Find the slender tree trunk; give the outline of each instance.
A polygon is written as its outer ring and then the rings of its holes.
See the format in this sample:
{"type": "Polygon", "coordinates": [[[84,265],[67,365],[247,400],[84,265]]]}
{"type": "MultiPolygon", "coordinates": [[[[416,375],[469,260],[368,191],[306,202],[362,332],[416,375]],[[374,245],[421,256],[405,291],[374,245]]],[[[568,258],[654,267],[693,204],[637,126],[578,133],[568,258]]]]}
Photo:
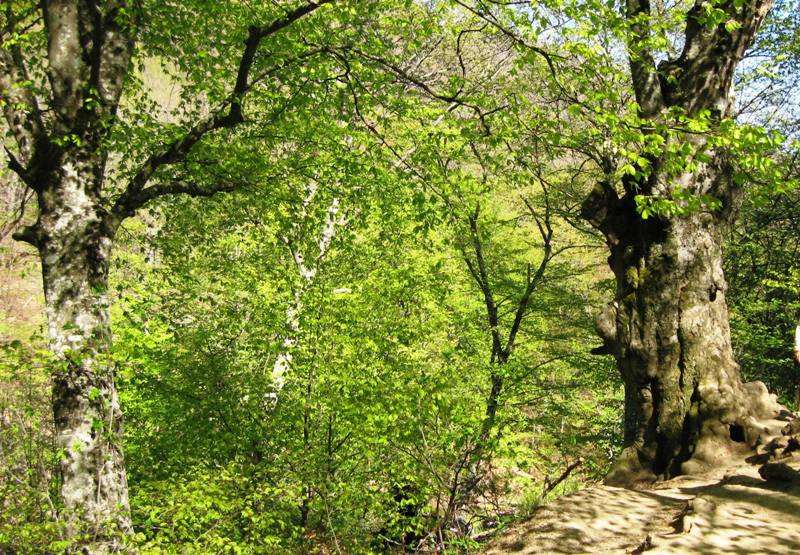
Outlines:
{"type": "Polygon", "coordinates": [[[491,341],[491,350],[489,360],[489,391],[486,397],[486,406],[480,430],[474,442],[460,459],[453,474],[449,497],[443,523],[450,525],[456,512],[474,492],[486,473],[486,469],[482,467],[488,462],[487,451],[491,448],[494,434],[499,434],[497,420],[504,390],[504,367],[508,362],[516,346],[516,341],[533,295],[543,280],[549,264],[558,253],[553,251],[553,240],[552,215],[546,186],[542,183],[544,206],[541,214],[526,198],[522,199],[538,229],[542,240],[542,258],[535,270],[528,264],[524,289],[517,300],[513,312],[513,319],[505,337],[502,336],[501,319],[484,254],[484,249],[479,226],[480,203],[476,204],[474,211],[468,217],[471,253],[463,243],[460,247],[463,257],[471,276],[480,289],[484,302],[491,341]],[[467,476],[461,479],[461,471],[467,471],[467,476]]]}
{"type": "Polygon", "coordinates": [[[321,264],[326,257],[331,244],[336,234],[337,226],[345,225],[346,221],[340,214],[340,202],[338,197],[333,198],[327,210],[324,227],[316,238],[317,252],[309,264],[303,251],[301,232],[301,225],[308,217],[308,208],[316,196],[318,185],[313,181],[308,187],[298,220],[293,226],[293,236],[283,238],[289,248],[301,279],[301,284],[295,288],[293,302],[287,307],[285,320],[286,331],[281,350],[277,356],[271,372],[272,386],[266,397],[266,407],[270,410],[274,409],[286,381],[286,373],[290,370],[293,359],[293,353],[299,342],[300,328],[300,315],[303,310],[303,300],[307,292],[313,285],[321,264]]]}

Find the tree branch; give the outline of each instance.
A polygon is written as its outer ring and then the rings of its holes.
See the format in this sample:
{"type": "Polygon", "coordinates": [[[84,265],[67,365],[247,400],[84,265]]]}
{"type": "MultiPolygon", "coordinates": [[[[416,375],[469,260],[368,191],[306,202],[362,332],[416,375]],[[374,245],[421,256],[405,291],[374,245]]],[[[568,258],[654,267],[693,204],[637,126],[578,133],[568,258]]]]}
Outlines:
{"type": "Polygon", "coordinates": [[[572,471],[583,463],[583,459],[579,457],[576,461],[567,466],[560,476],[553,480],[548,477],[546,478],[540,498],[543,499],[571,474],[572,471]]]}
{"type": "Polygon", "coordinates": [[[482,292],[487,312],[487,317],[492,338],[492,360],[503,356],[503,352],[500,337],[499,323],[497,306],[489,283],[477,221],[479,216],[480,204],[476,204],[475,212],[469,216],[469,220],[470,232],[477,266],[476,268],[466,255],[464,257],[470,271],[482,292]]]}
{"type": "MultiPolygon", "coordinates": [[[[242,103],[245,96],[257,80],[251,80],[250,76],[256,53],[263,39],[276,33],[326,4],[332,3],[338,0],[319,0],[299,7],[263,27],[253,26],[249,30],[242,55],[239,61],[236,79],[229,99],[220,109],[194,124],[185,136],[166,145],[160,150],[150,155],[115,203],[112,211],[118,219],[130,216],[137,207],[137,202],[147,183],[160,167],[178,162],[184,159],[195,145],[208,133],[215,130],[235,127],[244,121],[242,103]],[[229,108],[224,112],[225,107],[229,108]]],[[[320,53],[321,49],[313,49],[294,58],[285,61],[262,73],[257,79],[262,79],[296,62],[320,53]]],[[[160,186],[148,189],[148,200],[157,196],[172,193],[160,186]]]]}
{"type": "Polygon", "coordinates": [[[78,3],[72,0],[44,0],[42,4],[44,16],[44,23],[48,46],[47,63],[47,75],[51,86],[52,98],[52,107],[55,111],[62,126],[66,129],[72,129],[76,117],[83,104],[83,93],[85,86],[86,73],[82,67],[85,63],[79,22],[80,18],[78,3]]]}
{"type": "Polygon", "coordinates": [[[736,67],[753,41],[772,5],[773,0],[748,0],[738,7],[736,0],[727,0],[714,6],[726,13],[726,24],[713,24],[707,21],[706,4],[703,0],[697,0],[686,16],[684,48],[679,58],[661,63],[659,69],[668,103],[682,107],[692,114],[704,109],[716,110],[720,116],[726,116],[729,109],[728,103],[729,93],[736,67]],[[735,28],[730,22],[738,24],[735,28]],[[670,76],[673,82],[667,82],[670,76]]]}
{"type": "MultiPolygon", "coordinates": [[[[483,127],[485,136],[490,134],[490,129],[486,121],[487,117],[508,107],[506,105],[502,105],[486,111],[478,105],[464,99],[463,87],[452,93],[445,93],[436,91],[423,80],[413,75],[405,69],[388,59],[368,53],[352,47],[340,47],[340,50],[349,52],[364,59],[375,63],[390,71],[402,81],[421,90],[431,98],[466,108],[474,112],[483,127]]],[[[347,59],[341,52],[328,46],[327,50],[341,60],[347,59]]]]}
{"type": "Polygon", "coordinates": [[[120,11],[122,7],[119,2],[108,8],[105,15],[97,9],[93,0],[89,5],[94,7],[95,17],[97,27],[93,44],[91,84],[98,92],[100,101],[104,107],[106,112],[113,114],[118,105],[124,84],[124,80],[134,48],[134,34],[124,27],[129,23],[120,20],[120,11]]]}
{"type": "Polygon", "coordinates": [[[150,186],[127,198],[126,208],[130,211],[120,212],[113,210],[109,213],[107,222],[111,233],[115,232],[124,219],[149,202],[159,197],[177,194],[186,194],[193,197],[209,197],[222,192],[230,192],[244,188],[244,183],[221,182],[208,186],[202,186],[188,181],[178,180],[150,186]]]}
{"type": "MultiPolygon", "coordinates": [[[[36,146],[46,140],[42,118],[37,100],[29,87],[24,84],[30,81],[23,57],[17,45],[7,47],[3,45],[0,49],[0,100],[3,104],[3,110],[5,118],[16,142],[18,153],[18,168],[12,168],[30,187],[35,188],[23,174],[27,172],[27,167],[34,157],[36,146]],[[19,168],[25,168],[24,172],[20,173],[19,168]]],[[[6,16],[9,28],[13,30],[14,22],[8,5],[6,16]]]]}
{"type": "Polygon", "coordinates": [[[39,247],[40,241],[39,236],[35,227],[31,226],[26,226],[12,234],[12,238],[17,241],[24,242],[29,244],[37,248],[39,247]]]}
{"type": "Polygon", "coordinates": [[[537,212],[527,199],[523,197],[523,201],[535,220],[543,239],[543,255],[535,273],[532,277],[529,264],[525,290],[517,305],[514,321],[510,330],[505,349],[506,357],[513,350],[515,341],[532,295],[543,279],[547,266],[554,256],[552,245],[553,230],[550,221],[550,211],[549,202],[546,205],[543,225],[540,221],[537,212]]]}
{"type": "Polygon", "coordinates": [[[555,64],[555,58],[558,57],[537,46],[530,44],[498,21],[495,16],[486,13],[459,0],[455,0],[455,3],[459,5],[483,21],[487,24],[492,26],[514,42],[535,53],[542,57],[547,64],[550,73],[554,81],[563,92],[564,88],[558,80],[558,73],[555,64]]]}
{"type": "Polygon", "coordinates": [[[630,26],[630,32],[627,38],[629,62],[634,90],[637,102],[644,117],[651,117],[657,114],[664,105],[660,83],[652,51],[647,44],[650,38],[650,26],[649,22],[651,11],[649,0],[626,0],[626,18],[630,26]]]}
{"type": "Polygon", "coordinates": [[[8,148],[4,147],[4,149],[8,158],[8,168],[18,175],[22,182],[33,190],[36,190],[36,184],[35,180],[27,169],[22,164],[19,160],[8,148]]]}

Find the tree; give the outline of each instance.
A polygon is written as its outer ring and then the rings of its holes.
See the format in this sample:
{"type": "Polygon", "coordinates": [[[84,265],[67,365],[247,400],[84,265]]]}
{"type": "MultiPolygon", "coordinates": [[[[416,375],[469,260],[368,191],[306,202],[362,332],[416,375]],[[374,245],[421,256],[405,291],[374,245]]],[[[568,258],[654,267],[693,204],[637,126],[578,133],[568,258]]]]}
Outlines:
{"type": "Polygon", "coordinates": [[[597,329],[605,344],[598,352],[613,354],[625,385],[625,440],[627,447],[607,479],[613,483],[649,482],[712,465],[737,444],[754,445],[758,434],[753,418],[773,416],[776,408],[760,382],[743,385],[731,346],[722,262],[722,244],[729,225],[740,203],[741,188],[731,151],[704,132],[730,128],[731,86],[736,68],[770,9],[771,0],[697,2],[683,15],[682,52],[656,64],[655,48],[666,33],[656,20],[648,0],[629,0],[626,5],[627,45],[631,76],[645,143],[657,145],[626,168],[617,192],[612,165],[583,204],[583,216],[604,235],[610,250],[609,262],[617,283],[616,297],[597,318],[597,329]],[[646,198],[667,199],[673,209],[647,211],[646,198]],[[683,201],[695,199],[695,206],[687,211],[683,201]],[[682,121],[678,132],[669,122],[682,121]],[[705,198],[711,206],[696,206],[705,198]]]}
{"type": "MultiPolygon", "coordinates": [[[[0,103],[16,148],[8,152],[9,166],[36,196],[37,222],[17,232],[14,237],[37,248],[41,262],[50,348],[54,356],[53,403],[57,441],[61,454],[62,496],[72,534],[85,527],[89,551],[113,549],[119,545],[118,536],[131,533],[126,475],[121,446],[122,417],[108,353],[111,339],[107,285],[111,248],[121,223],[157,197],[181,193],[202,197],[243,187],[250,182],[227,167],[219,172],[181,172],[175,168],[204,147],[203,143],[244,124],[244,99],[267,81],[307,65],[325,49],[307,45],[316,38],[307,23],[315,11],[332,0],[252,9],[234,2],[215,5],[163,2],[152,6],[129,0],[92,1],[74,0],[18,1],[4,3],[0,44],[0,103]],[[180,47],[190,50],[209,38],[182,24],[192,20],[196,25],[220,15],[220,8],[228,11],[218,37],[194,58],[177,62],[178,72],[195,62],[196,70],[182,73],[189,85],[205,80],[206,89],[186,87],[187,91],[198,94],[180,125],[161,126],[150,143],[141,139],[146,129],[119,116],[127,90],[136,103],[134,61],[139,38],[160,35],[162,43],[154,47],[166,57],[182,50],[167,45],[173,34],[190,39],[180,47]],[[287,29],[305,25],[308,42],[287,34],[287,29]],[[270,39],[275,41],[266,55],[262,46],[270,39]],[[163,23],[175,15],[174,30],[163,23]]],[[[291,103],[272,91],[274,102],[291,103]]],[[[346,10],[337,14],[343,19],[351,13],[346,10]]],[[[282,92],[293,89],[291,82],[282,92]]]]}

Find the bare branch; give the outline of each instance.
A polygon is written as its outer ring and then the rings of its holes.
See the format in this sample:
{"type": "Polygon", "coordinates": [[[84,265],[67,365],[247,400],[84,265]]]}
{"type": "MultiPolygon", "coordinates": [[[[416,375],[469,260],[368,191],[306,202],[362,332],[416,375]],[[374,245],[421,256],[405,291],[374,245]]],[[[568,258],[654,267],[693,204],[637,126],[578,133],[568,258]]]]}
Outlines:
{"type": "Polygon", "coordinates": [[[521,37],[510,30],[489,13],[483,12],[459,0],[455,0],[455,3],[459,5],[499,31],[504,35],[516,43],[544,58],[552,77],[558,86],[563,90],[558,79],[558,73],[555,64],[555,58],[558,57],[537,46],[530,44],[521,37]]]}
{"type": "Polygon", "coordinates": [[[488,136],[491,132],[485,118],[507,108],[507,104],[501,105],[489,110],[485,110],[480,106],[464,99],[463,88],[459,88],[457,91],[449,93],[440,92],[435,90],[421,78],[415,76],[392,61],[385,58],[368,53],[352,47],[341,47],[337,50],[329,47],[328,50],[340,59],[346,58],[339,50],[348,52],[377,64],[390,71],[405,83],[421,90],[431,98],[466,108],[475,113],[484,130],[484,134],[488,136]]]}
{"type": "Polygon", "coordinates": [[[560,476],[553,480],[548,477],[545,479],[545,483],[540,498],[542,499],[545,497],[570,475],[573,470],[583,463],[583,458],[579,458],[569,465],[567,467],[560,476]]]}

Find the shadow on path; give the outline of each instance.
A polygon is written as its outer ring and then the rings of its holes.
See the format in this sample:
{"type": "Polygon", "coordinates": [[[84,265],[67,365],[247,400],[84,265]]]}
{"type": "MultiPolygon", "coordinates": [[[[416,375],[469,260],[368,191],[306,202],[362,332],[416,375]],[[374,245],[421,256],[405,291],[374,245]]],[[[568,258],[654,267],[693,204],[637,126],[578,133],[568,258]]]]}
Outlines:
{"type": "MultiPolygon", "coordinates": [[[[740,460],[737,465],[729,467],[723,478],[700,479],[684,477],[660,484],[656,490],[642,491],[600,486],[558,499],[539,509],[526,521],[519,523],[489,545],[485,555],[565,554],[625,554],[629,553],[710,555],[725,554],[783,554],[800,553],[800,485],[763,480],[757,473],[758,467],[740,460]]],[[[790,465],[800,469],[800,460],[796,457],[790,465]]]]}

